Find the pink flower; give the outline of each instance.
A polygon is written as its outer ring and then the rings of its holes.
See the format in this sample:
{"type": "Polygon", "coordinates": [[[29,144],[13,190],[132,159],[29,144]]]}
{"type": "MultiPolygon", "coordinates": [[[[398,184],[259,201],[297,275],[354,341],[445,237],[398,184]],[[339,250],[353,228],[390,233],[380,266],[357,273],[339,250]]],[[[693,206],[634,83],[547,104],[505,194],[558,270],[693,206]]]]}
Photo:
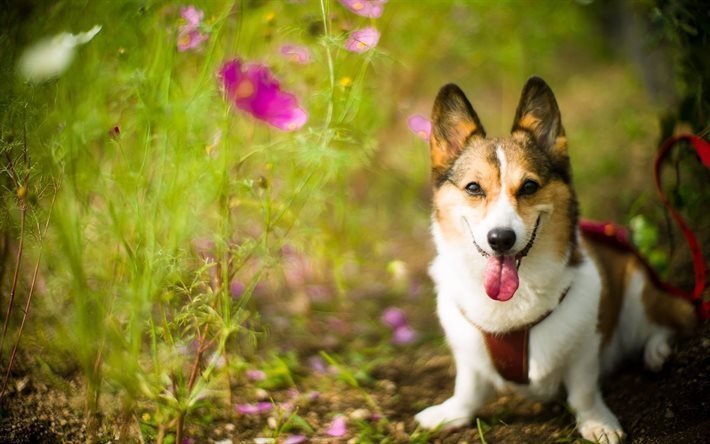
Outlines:
{"type": "Polygon", "coordinates": [[[270,410],[274,406],[269,402],[259,402],[255,404],[237,404],[236,409],[239,413],[247,415],[254,415],[263,413],[270,410]]]}
{"type": "Polygon", "coordinates": [[[344,416],[338,415],[332,422],[325,432],[328,435],[334,437],[342,437],[347,434],[347,430],[346,421],[344,416]]]}
{"type": "Polygon", "coordinates": [[[260,370],[250,369],[246,371],[246,378],[252,381],[262,381],[266,379],[266,373],[260,370]]]}
{"type": "Polygon", "coordinates": [[[319,373],[326,373],[327,369],[326,363],[324,361],[321,357],[317,356],[311,356],[308,360],[309,365],[314,372],[319,373]]]}
{"type": "Polygon", "coordinates": [[[341,4],[352,12],[358,15],[371,18],[379,18],[382,14],[384,5],[388,0],[339,0],[341,4]]]}
{"type": "Polygon", "coordinates": [[[382,322],[393,329],[392,343],[399,345],[404,345],[412,343],[417,338],[417,333],[409,326],[404,313],[400,308],[390,307],[384,311],[381,317],[382,322]]]}
{"type": "Polygon", "coordinates": [[[408,120],[408,125],[411,131],[419,137],[426,141],[429,141],[431,133],[432,127],[432,122],[424,116],[418,115],[411,115],[408,120]]]}
{"type": "Polygon", "coordinates": [[[387,325],[393,329],[407,325],[406,317],[404,313],[401,309],[393,307],[388,307],[383,313],[381,317],[382,322],[387,325]]]}
{"type": "Polygon", "coordinates": [[[237,280],[238,279],[233,279],[230,283],[229,289],[231,297],[235,299],[237,299],[241,297],[244,292],[245,288],[244,284],[237,280]]]}
{"type": "Polygon", "coordinates": [[[208,36],[200,31],[200,26],[205,13],[191,5],[185,8],[181,8],[181,16],[185,23],[181,25],[178,31],[177,46],[178,50],[182,52],[198,48],[202,43],[208,39],[208,36]]]}
{"type": "Polygon", "coordinates": [[[299,64],[307,64],[311,62],[311,53],[309,48],[305,46],[292,44],[286,44],[280,47],[280,53],[290,61],[299,64]]]}
{"type": "Polygon", "coordinates": [[[417,338],[417,333],[413,330],[407,325],[399,327],[395,329],[393,334],[392,341],[395,344],[400,345],[404,345],[412,343],[417,338]]]}
{"type": "Polygon", "coordinates": [[[308,117],[305,111],[299,107],[297,98],[289,93],[282,91],[278,82],[266,66],[258,64],[250,64],[243,67],[240,59],[233,59],[223,64],[218,73],[218,77],[222,84],[226,97],[240,109],[249,113],[255,118],[285,131],[290,131],[298,129],[306,123],[308,117]]]}
{"type": "Polygon", "coordinates": [[[306,436],[302,435],[288,435],[284,441],[283,444],[299,444],[304,442],[307,440],[306,436]]]}
{"type": "Polygon", "coordinates": [[[186,25],[194,28],[199,26],[204,16],[204,12],[198,9],[191,5],[191,6],[181,8],[180,12],[181,16],[185,21],[186,25]]]}
{"type": "Polygon", "coordinates": [[[347,50],[358,53],[363,53],[375,47],[379,41],[380,35],[379,31],[373,27],[368,27],[354,31],[350,34],[344,45],[347,50]]]}

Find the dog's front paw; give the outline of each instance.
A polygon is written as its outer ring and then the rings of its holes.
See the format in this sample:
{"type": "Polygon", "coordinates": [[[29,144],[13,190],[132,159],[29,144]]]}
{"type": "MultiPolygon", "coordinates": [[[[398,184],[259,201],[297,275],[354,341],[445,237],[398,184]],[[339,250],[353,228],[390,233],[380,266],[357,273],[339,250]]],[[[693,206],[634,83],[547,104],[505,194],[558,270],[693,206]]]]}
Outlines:
{"type": "Polygon", "coordinates": [[[596,443],[605,444],[618,444],[624,441],[625,435],[621,427],[615,419],[611,421],[588,420],[579,425],[579,431],[583,438],[596,443]]]}
{"type": "Polygon", "coordinates": [[[472,412],[462,406],[453,399],[450,399],[439,405],[432,406],[422,411],[415,416],[416,421],[424,428],[429,429],[434,429],[438,427],[445,429],[457,428],[468,424],[471,418],[472,412]]]}

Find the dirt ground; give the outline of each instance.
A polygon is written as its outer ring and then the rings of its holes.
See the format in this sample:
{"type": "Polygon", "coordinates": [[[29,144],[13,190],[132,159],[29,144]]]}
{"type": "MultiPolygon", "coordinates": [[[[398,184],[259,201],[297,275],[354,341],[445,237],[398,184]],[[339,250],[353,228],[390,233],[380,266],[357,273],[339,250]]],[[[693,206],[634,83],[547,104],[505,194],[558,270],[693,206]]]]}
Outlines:
{"type": "MultiPolygon", "coordinates": [[[[604,381],[603,392],[609,406],[617,415],[628,436],[627,442],[643,444],[703,443],[710,437],[710,323],[704,323],[692,337],[678,340],[672,357],[660,373],[652,374],[632,362],[604,381]]],[[[345,413],[351,424],[357,421],[377,421],[378,415],[388,419],[367,442],[380,442],[386,435],[390,442],[410,442],[416,427],[412,416],[422,408],[446,398],[453,388],[453,370],[450,356],[444,346],[425,345],[407,348],[388,365],[376,367],[371,373],[374,382],[359,389],[335,382],[315,396],[303,394],[298,398],[299,414],[316,430],[324,430],[335,412],[345,413]],[[375,401],[367,404],[365,392],[375,401]]],[[[26,378],[16,378],[0,419],[0,444],[76,442],[86,442],[86,425],[81,414],[81,405],[70,394],[82,391],[79,385],[71,383],[61,392],[46,384],[26,378]]],[[[562,400],[544,404],[511,397],[501,397],[488,404],[480,414],[480,428],[487,443],[521,443],[584,442],[574,431],[574,419],[562,400]]],[[[229,439],[233,442],[250,442],[270,429],[268,415],[252,416],[233,413],[214,416],[210,424],[193,424],[187,431],[193,442],[212,442],[229,439]]],[[[137,425],[122,427],[122,438],[117,439],[119,427],[116,418],[103,418],[99,433],[102,442],[115,441],[138,442],[137,425]]],[[[436,434],[428,440],[435,443],[481,442],[475,421],[470,427],[436,434]]],[[[269,393],[274,401],[293,399],[293,390],[269,393]]],[[[337,442],[334,438],[315,437],[310,442],[337,442]]],[[[352,437],[355,430],[351,425],[345,442],[352,437]]],[[[306,377],[304,386],[311,384],[306,377]]]]}

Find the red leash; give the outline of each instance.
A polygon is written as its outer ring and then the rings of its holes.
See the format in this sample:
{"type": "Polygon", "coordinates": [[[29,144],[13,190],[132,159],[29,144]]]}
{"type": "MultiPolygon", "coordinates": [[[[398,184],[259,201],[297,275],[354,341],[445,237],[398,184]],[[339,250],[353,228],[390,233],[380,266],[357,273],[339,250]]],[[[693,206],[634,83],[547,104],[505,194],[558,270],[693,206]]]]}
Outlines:
{"type": "Polygon", "coordinates": [[[654,172],[657,191],[664,205],[669,211],[681,230],[691,251],[695,273],[695,285],[693,291],[688,291],[661,280],[656,272],[631,243],[626,229],[613,223],[597,222],[584,220],[580,222],[580,229],[587,236],[626,251],[632,251],[641,261],[643,265],[648,271],[651,278],[658,287],[671,294],[688,300],[696,306],[699,318],[703,320],[710,319],[710,300],[703,300],[702,296],[706,283],[706,272],[704,260],[698,240],[683,218],[672,206],[662,189],[660,173],[662,163],[673,147],[680,141],[688,141],[695,149],[705,167],[710,169],[710,143],[694,135],[678,135],[670,138],[662,145],[657,155],[654,166],[654,172]]]}
{"type": "Polygon", "coordinates": [[[654,166],[654,172],[657,191],[664,205],[669,211],[681,230],[691,251],[695,272],[695,286],[692,293],[664,282],[662,288],[672,294],[687,299],[697,305],[699,317],[704,320],[710,318],[710,300],[703,300],[702,296],[706,283],[706,272],[704,260],[698,240],[683,218],[671,205],[668,199],[662,190],[660,172],[662,162],[674,146],[680,141],[686,141],[692,144],[702,163],[706,168],[710,169],[710,144],[701,138],[694,135],[678,135],[670,138],[663,143],[657,155],[654,166]]]}

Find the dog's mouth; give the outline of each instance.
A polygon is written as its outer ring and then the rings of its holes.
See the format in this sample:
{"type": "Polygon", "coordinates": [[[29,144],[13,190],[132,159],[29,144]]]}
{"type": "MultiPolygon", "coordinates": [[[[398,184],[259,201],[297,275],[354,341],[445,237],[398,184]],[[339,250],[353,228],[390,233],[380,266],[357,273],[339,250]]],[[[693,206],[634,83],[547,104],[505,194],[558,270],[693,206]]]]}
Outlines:
{"type": "Polygon", "coordinates": [[[506,255],[492,255],[483,250],[476,242],[469,224],[465,217],[464,220],[469,229],[473,243],[477,250],[487,261],[484,273],[484,287],[488,296],[492,299],[499,301],[507,301],[511,299],[518,288],[519,284],[518,270],[524,257],[528,254],[534,243],[540,222],[540,217],[538,216],[533,232],[526,246],[516,254],[506,255]]]}

